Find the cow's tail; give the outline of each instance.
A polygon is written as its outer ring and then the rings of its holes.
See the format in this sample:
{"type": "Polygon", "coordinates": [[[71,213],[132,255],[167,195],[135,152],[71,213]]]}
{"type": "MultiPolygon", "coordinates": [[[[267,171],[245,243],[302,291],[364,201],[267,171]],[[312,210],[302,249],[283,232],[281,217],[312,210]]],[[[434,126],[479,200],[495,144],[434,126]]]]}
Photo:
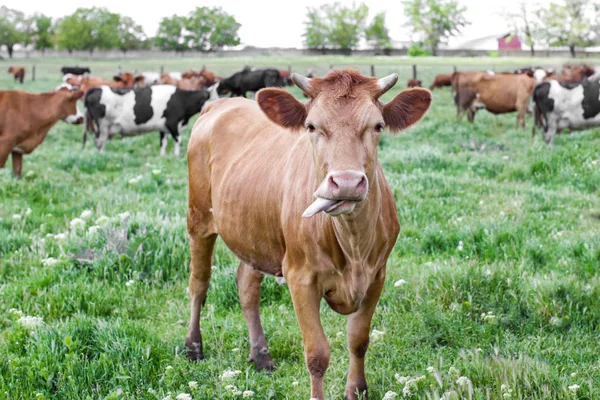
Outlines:
{"type": "Polygon", "coordinates": [[[534,103],[534,111],[533,115],[534,119],[532,126],[532,137],[535,137],[536,131],[536,129],[538,126],[545,130],[545,124],[544,117],[540,109],[539,104],[539,100],[536,95],[536,88],[534,88],[532,99],[534,103]]]}
{"type": "Polygon", "coordinates": [[[95,131],[94,126],[94,121],[91,115],[89,108],[86,108],[85,119],[85,127],[83,132],[82,145],[82,149],[84,149],[87,141],[88,132],[91,130],[93,132],[95,131]]]}

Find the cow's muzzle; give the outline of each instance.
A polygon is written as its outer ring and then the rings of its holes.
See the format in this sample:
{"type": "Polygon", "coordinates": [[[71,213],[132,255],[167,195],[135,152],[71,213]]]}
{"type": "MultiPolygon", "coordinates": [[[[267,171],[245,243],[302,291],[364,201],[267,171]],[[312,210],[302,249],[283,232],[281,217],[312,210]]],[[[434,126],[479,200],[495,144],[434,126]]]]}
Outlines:
{"type": "Polygon", "coordinates": [[[357,171],[335,171],[329,173],[314,194],[316,200],[303,212],[303,217],[311,217],[320,212],[324,212],[330,216],[337,216],[350,213],[353,211],[357,203],[365,199],[368,192],[368,179],[364,173],[357,171]]]}

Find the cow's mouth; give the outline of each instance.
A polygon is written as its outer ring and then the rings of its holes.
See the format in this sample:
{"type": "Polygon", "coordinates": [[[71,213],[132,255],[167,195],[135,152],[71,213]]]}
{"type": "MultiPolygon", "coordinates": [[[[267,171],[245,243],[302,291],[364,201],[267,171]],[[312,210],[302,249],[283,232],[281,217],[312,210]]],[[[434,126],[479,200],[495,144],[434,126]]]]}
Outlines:
{"type": "Polygon", "coordinates": [[[339,215],[351,213],[354,209],[358,201],[346,200],[337,200],[321,198],[317,198],[304,212],[302,216],[306,218],[312,217],[320,212],[324,212],[330,216],[339,216],[339,215]]]}

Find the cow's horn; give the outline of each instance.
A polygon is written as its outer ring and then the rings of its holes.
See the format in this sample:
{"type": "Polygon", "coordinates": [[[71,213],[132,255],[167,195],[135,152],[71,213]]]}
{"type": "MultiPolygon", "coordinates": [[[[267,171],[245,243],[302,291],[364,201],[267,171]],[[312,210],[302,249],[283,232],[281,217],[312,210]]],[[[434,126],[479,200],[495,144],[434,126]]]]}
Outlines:
{"type": "Polygon", "coordinates": [[[310,89],[310,79],[301,75],[296,73],[292,73],[291,78],[295,85],[299,87],[304,93],[310,96],[311,96],[310,89]]]}
{"type": "Polygon", "coordinates": [[[380,90],[377,97],[378,97],[382,95],[395,85],[398,79],[398,74],[394,73],[378,80],[378,86],[380,90]]]}

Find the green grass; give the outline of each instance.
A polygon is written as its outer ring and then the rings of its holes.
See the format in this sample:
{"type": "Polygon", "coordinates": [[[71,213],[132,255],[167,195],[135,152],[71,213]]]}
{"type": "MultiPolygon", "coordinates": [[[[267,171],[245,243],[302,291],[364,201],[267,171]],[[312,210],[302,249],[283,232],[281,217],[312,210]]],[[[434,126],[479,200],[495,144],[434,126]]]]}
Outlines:
{"type": "MultiPolygon", "coordinates": [[[[527,131],[514,129],[515,114],[495,116],[480,110],[474,125],[456,119],[448,89],[434,92],[434,105],[421,124],[398,136],[385,135],[379,155],[396,198],[402,231],[388,264],[388,278],[372,326],[385,334],[367,352],[367,373],[372,399],[381,399],[388,390],[422,399],[457,398],[489,399],[600,399],[600,200],[600,128],[556,137],[554,148],[548,148],[537,135],[532,141],[529,118],[527,131]],[[488,143],[484,152],[472,151],[469,140],[488,143]],[[393,284],[402,278],[406,283],[397,287],[393,284]],[[576,394],[567,387],[579,384],[576,394]]],[[[189,258],[185,227],[187,191],[187,158],[159,157],[159,134],[110,141],[105,154],[98,154],[92,145],[81,150],[81,128],[58,122],[44,143],[31,155],[24,158],[24,179],[15,181],[7,168],[0,170],[0,399],[155,399],[186,392],[198,399],[237,399],[225,385],[255,392],[255,399],[309,399],[309,377],[304,365],[301,337],[287,289],[268,278],[263,285],[262,320],[278,370],[271,375],[256,372],[247,361],[249,346],[234,279],[238,261],[219,241],[214,261],[215,268],[202,323],[207,361],[188,363],[182,347],[188,320],[187,273],[189,258]],[[19,312],[44,319],[41,328],[28,329],[18,322],[19,312]],[[85,209],[93,211],[84,228],[70,227],[85,209]],[[229,382],[219,378],[227,368],[242,372],[229,382]],[[189,381],[198,381],[198,388],[190,391],[189,381]],[[96,233],[88,231],[92,225],[101,225],[96,233]],[[141,174],[138,183],[128,182],[141,174]]],[[[373,62],[383,74],[397,70],[404,74],[398,87],[385,97],[386,101],[399,91],[414,59],[263,58],[251,59],[126,60],[124,68],[152,69],[164,64],[177,71],[204,64],[223,76],[244,64],[286,66],[289,62],[301,71],[310,66],[351,64],[366,71],[373,62]]],[[[333,351],[326,381],[328,398],[339,399],[344,389],[348,358],[345,346],[345,318],[322,306],[322,320],[333,351]]],[[[530,64],[531,60],[489,59],[425,59],[419,69],[425,82],[456,65],[464,69],[509,68],[530,64]]],[[[45,91],[59,84],[58,70],[65,60],[32,61],[38,65],[38,80],[24,84],[25,90],[45,91]]],[[[80,61],[105,78],[115,71],[118,61],[80,61]]],[[[0,81],[1,87],[14,87],[7,73],[0,81]]],[[[542,64],[557,64],[560,60],[534,60],[542,64]]],[[[189,127],[183,134],[185,146],[189,137],[189,127]]]]}

